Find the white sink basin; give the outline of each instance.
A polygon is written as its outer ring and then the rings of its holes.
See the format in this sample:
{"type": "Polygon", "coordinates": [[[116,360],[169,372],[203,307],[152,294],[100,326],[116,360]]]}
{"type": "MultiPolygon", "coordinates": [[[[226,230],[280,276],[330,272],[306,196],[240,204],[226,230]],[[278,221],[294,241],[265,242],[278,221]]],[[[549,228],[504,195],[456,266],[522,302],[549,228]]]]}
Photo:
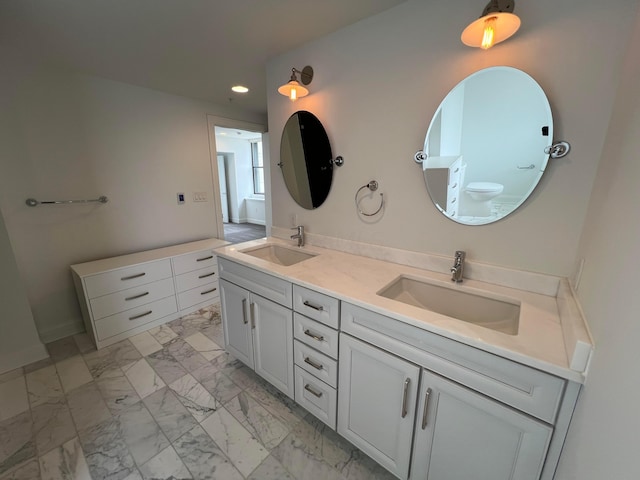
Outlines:
{"type": "Polygon", "coordinates": [[[516,300],[504,299],[494,296],[484,296],[475,292],[462,290],[458,287],[454,288],[441,284],[400,276],[377,293],[377,295],[441,314],[459,320],[511,335],[517,335],[519,325],[520,305],[516,300]]]}
{"type": "Polygon", "coordinates": [[[299,249],[286,247],[278,244],[269,244],[259,247],[242,250],[240,252],[251,256],[265,260],[278,265],[287,266],[293,265],[316,256],[316,254],[306,252],[299,249]]]}

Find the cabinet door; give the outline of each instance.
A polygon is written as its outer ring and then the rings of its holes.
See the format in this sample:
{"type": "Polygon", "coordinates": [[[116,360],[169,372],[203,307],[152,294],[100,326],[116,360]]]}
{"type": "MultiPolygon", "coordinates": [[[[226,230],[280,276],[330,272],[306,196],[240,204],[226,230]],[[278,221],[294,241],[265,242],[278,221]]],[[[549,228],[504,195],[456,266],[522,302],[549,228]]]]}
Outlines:
{"type": "Polygon", "coordinates": [[[418,411],[411,476],[411,480],[457,480],[464,479],[485,480],[538,480],[552,433],[551,427],[476,392],[423,369],[418,411]]]}
{"type": "Polygon", "coordinates": [[[255,371],[270,383],[290,397],[294,399],[293,340],[293,316],[291,310],[255,294],[251,294],[250,313],[252,323],[254,339],[254,355],[255,371]]]}
{"type": "Polygon", "coordinates": [[[338,432],[347,439],[401,479],[406,479],[408,475],[419,376],[420,370],[417,366],[342,333],[340,337],[338,408],[338,432]]]}
{"type": "Polygon", "coordinates": [[[252,337],[252,331],[249,322],[249,303],[250,299],[249,292],[242,288],[225,280],[220,280],[221,301],[222,309],[223,326],[225,345],[226,350],[238,359],[253,369],[254,363],[252,337]]]}

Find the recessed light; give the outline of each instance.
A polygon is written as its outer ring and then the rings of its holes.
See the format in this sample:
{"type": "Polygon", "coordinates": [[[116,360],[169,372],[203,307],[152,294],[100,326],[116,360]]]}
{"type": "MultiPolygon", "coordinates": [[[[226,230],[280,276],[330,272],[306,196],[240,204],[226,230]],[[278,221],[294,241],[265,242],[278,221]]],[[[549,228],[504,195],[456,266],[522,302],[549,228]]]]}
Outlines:
{"type": "Polygon", "coordinates": [[[246,87],[241,85],[237,85],[232,87],[232,91],[233,91],[237,93],[246,93],[250,90],[246,87]]]}

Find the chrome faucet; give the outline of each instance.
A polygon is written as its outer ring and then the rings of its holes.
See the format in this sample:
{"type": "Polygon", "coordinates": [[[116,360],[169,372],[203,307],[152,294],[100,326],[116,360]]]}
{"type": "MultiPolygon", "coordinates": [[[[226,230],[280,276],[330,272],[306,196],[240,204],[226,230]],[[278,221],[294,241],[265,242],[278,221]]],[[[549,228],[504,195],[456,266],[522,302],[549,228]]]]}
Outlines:
{"type": "Polygon", "coordinates": [[[291,235],[290,239],[297,239],[297,246],[300,247],[304,246],[305,241],[304,232],[304,226],[300,225],[297,226],[292,228],[292,230],[297,230],[297,234],[291,235]]]}
{"type": "Polygon", "coordinates": [[[464,251],[455,251],[454,266],[449,270],[452,275],[451,280],[454,282],[459,283],[463,281],[463,271],[464,267],[465,255],[466,255],[464,251]]]}

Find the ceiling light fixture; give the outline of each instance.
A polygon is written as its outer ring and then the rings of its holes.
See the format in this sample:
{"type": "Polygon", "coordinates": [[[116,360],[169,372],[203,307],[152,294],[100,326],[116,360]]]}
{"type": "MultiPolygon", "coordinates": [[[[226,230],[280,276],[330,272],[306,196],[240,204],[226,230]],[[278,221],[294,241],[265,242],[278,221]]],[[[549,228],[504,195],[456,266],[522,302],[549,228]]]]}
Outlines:
{"type": "Polygon", "coordinates": [[[283,95],[288,97],[290,100],[294,101],[309,94],[309,90],[303,86],[309,85],[313,78],[313,68],[309,66],[305,66],[302,71],[292,68],[292,73],[289,82],[279,87],[278,92],[283,95]],[[303,85],[298,82],[296,74],[300,74],[300,80],[303,85]]]}
{"type": "Polygon", "coordinates": [[[236,85],[231,88],[233,92],[240,93],[246,93],[250,90],[246,87],[241,85],[236,85]]]}
{"type": "Polygon", "coordinates": [[[514,9],[514,0],[491,0],[486,6],[481,17],[466,27],[462,33],[461,40],[465,45],[473,47],[479,47],[486,50],[494,45],[507,39],[517,32],[521,23],[519,17],[512,13],[514,9]]]}

